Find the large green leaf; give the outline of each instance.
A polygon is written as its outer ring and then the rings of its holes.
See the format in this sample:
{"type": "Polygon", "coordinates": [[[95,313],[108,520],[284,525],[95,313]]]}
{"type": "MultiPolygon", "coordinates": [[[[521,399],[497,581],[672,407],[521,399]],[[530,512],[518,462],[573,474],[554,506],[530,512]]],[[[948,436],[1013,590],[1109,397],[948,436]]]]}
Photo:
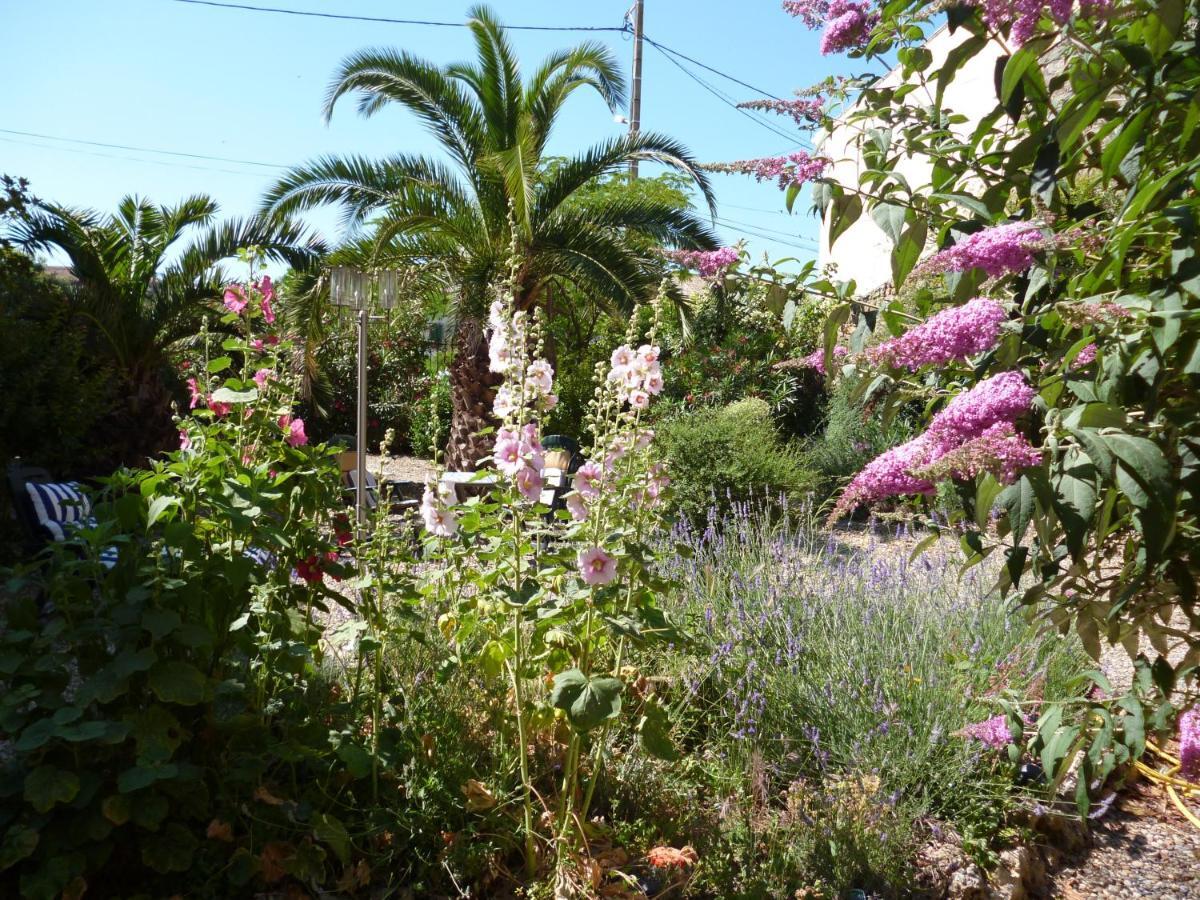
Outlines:
{"type": "Polygon", "coordinates": [[[24,798],[39,812],[45,813],[57,804],[71,802],[80,789],[80,781],[75,773],[49,765],[42,765],[35,769],[26,777],[24,785],[24,798]]]}
{"type": "Polygon", "coordinates": [[[194,705],[202,702],[205,696],[207,680],[200,670],[188,663],[180,661],[163,661],[156,664],[149,673],[149,686],[159,700],[168,703],[177,703],[183,705],[194,705]]]}
{"type": "Polygon", "coordinates": [[[617,716],[621,711],[623,684],[619,679],[609,676],[586,676],[577,668],[555,675],[550,700],[554,707],[565,711],[568,719],[574,727],[582,731],[587,731],[617,716]]]}

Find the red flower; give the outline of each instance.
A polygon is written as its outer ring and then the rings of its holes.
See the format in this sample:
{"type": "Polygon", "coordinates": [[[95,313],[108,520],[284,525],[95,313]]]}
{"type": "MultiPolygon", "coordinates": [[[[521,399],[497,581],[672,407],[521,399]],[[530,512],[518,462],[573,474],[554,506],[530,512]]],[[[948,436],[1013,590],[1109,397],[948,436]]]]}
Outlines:
{"type": "Polygon", "coordinates": [[[323,572],[320,559],[317,555],[311,555],[305,559],[297,562],[295,568],[297,573],[302,579],[311,584],[317,583],[323,580],[323,572]]]}

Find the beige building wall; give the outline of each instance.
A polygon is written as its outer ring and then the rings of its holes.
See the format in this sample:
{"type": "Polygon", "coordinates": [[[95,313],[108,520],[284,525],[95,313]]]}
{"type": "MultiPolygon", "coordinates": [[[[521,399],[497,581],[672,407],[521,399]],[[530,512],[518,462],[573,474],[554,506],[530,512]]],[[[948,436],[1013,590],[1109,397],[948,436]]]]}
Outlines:
{"type": "MultiPolygon", "coordinates": [[[[856,294],[866,294],[888,283],[891,278],[890,258],[892,242],[864,209],[859,219],[838,237],[831,249],[829,242],[830,217],[827,213],[822,223],[818,260],[821,265],[835,264],[835,280],[856,281],[856,294]]],[[[963,65],[945,90],[942,103],[944,109],[965,116],[967,121],[954,127],[962,135],[969,134],[984,115],[992,111],[997,103],[994,79],[996,62],[1002,53],[994,40],[963,65]]],[[[843,117],[817,149],[833,161],[826,173],[843,185],[857,188],[859,172],[864,168],[858,142],[864,130],[864,123],[848,124],[843,117]]],[[[908,95],[908,103],[929,107],[936,100],[936,80],[930,75],[940,69],[951,51],[972,36],[965,28],[952,33],[944,25],[931,35],[926,45],[934,60],[926,71],[927,82],[908,95]]],[[[930,191],[931,164],[926,156],[913,156],[901,160],[895,169],[907,179],[914,192],[930,191]]],[[[897,67],[880,82],[881,86],[899,86],[903,80],[897,67]]]]}

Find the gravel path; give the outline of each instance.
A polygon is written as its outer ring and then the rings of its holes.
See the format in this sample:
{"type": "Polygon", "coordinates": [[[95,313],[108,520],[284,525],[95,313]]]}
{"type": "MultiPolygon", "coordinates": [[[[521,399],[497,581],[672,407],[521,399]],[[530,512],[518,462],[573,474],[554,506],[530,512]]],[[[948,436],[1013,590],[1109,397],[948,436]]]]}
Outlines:
{"type": "Polygon", "coordinates": [[[436,469],[433,463],[426,459],[410,456],[391,456],[385,457],[374,454],[367,454],[367,464],[370,471],[378,475],[382,469],[384,480],[407,481],[422,483],[429,477],[435,474],[436,469]]]}

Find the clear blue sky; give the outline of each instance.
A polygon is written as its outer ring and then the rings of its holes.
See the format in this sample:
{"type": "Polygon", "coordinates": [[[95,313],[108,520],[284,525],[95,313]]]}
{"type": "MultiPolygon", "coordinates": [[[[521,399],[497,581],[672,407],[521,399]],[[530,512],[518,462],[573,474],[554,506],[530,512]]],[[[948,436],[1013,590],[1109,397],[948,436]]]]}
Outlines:
{"type": "MultiPolygon", "coordinates": [[[[249,214],[280,169],[240,162],[220,162],[17,135],[13,131],[287,166],[326,153],[437,152],[414,118],[397,107],[365,121],[344,101],[327,127],[320,115],[322,97],[335,66],[347,53],[368,46],[400,46],[441,64],[471,57],[469,33],[461,28],[339,21],[186,4],[167,0],[0,0],[0,30],[6,34],[0,78],[0,172],[28,177],[37,195],[66,204],[110,210],[122,195],[135,192],[166,203],[199,191],[214,196],[225,215],[249,214]]],[[[819,56],[816,35],[782,11],[776,0],[732,4],[725,0],[645,0],[647,36],[779,97],[846,69],[846,60],[819,56]]],[[[803,135],[784,117],[761,115],[759,121],[784,133],[776,134],[720,101],[650,45],[645,49],[642,127],[681,138],[701,160],[714,161],[782,154],[798,147],[803,135]]],[[[814,257],[817,221],[805,212],[786,215],[781,191],[745,176],[715,175],[723,242],[745,237],[754,255],[814,257]]],[[[445,0],[240,0],[251,5],[368,16],[461,21],[470,3],[445,0]]],[[[496,0],[492,5],[506,24],[620,26],[630,0],[548,3],[531,0],[496,0]]],[[[580,91],[569,102],[550,149],[565,154],[622,130],[598,98],[580,91]]],[[[593,37],[611,46],[628,71],[633,42],[621,33],[513,32],[512,39],[527,70],[552,50],[593,37]]],[[[755,99],[755,93],[685,61],[694,74],[734,100],[755,99]]],[[[339,237],[335,215],[318,213],[310,219],[331,240],[339,237]]]]}

